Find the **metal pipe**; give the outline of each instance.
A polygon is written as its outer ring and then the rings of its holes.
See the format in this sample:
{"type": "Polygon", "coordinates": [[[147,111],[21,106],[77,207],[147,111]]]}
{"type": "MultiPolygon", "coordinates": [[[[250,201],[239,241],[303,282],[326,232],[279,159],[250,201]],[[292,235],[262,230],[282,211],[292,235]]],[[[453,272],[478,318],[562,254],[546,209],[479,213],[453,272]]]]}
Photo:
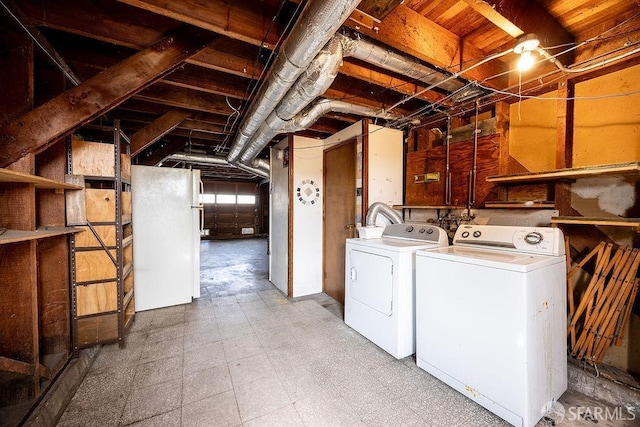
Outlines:
{"type": "Polygon", "coordinates": [[[234,165],[229,163],[227,159],[222,157],[200,154],[175,153],[167,157],[162,161],[171,160],[181,162],[186,162],[198,164],[207,164],[224,165],[233,167],[237,167],[258,176],[268,179],[270,175],[268,163],[265,161],[259,161],[256,159],[253,166],[238,164],[234,165]]]}
{"type": "Polygon", "coordinates": [[[451,133],[451,117],[449,114],[447,117],[446,150],[446,156],[445,187],[445,205],[451,205],[451,182],[450,159],[450,144],[453,137],[451,133]]]}
{"type": "Polygon", "coordinates": [[[368,226],[375,225],[375,221],[378,214],[382,214],[384,216],[393,224],[401,224],[404,222],[400,214],[385,204],[381,202],[375,202],[369,206],[366,217],[365,225],[368,226]]]}
{"type": "Polygon", "coordinates": [[[413,79],[430,85],[436,84],[443,89],[451,92],[455,92],[463,87],[464,83],[458,80],[450,79],[451,75],[434,69],[425,65],[418,60],[408,55],[402,54],[380,46],[370,41],[359,36],[354,37],[346,34],[336,35],[341,37],[346,48],[345,56],[350,56],[381,68],[407,76],[413,79]]]}
{"type": "Polygon", "coordinates": [[[477,165],[478,137],[478,135],[481,131],[479,128],[478,118],[479,114],[479,98],[477,98],[475,104],[475,116],[474,137],[472,165],[472,171],[470,172],[469,183],[469,200],[468,207],[469,209],[473,207],[475,203],[476,191],[477,165]]]}

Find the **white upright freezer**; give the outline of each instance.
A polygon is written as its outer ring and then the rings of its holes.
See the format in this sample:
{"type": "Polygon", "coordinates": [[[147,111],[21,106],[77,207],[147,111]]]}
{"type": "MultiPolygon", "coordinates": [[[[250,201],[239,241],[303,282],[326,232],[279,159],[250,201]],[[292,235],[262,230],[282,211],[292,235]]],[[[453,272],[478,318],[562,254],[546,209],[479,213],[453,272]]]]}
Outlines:
{"type": "Polygon", "coordinates": [[[200,197],[201,191],[200,170],[175,169],[145,166],[132,166],[132,217],[133,233],[135,237],[134,252],[134,284],[136,303],[136,311],[141,311],[187,303],[200,296],[200,230],[202,207],[200,197]]]}

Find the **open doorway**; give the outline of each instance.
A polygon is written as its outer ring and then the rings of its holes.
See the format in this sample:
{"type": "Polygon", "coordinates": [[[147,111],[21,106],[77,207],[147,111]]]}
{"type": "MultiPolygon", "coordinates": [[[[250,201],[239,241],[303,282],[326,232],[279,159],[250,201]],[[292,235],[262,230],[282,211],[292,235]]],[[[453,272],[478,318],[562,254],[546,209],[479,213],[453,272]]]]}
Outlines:
{"type": "Polygon", "coordinates": [[[201,244],[200,283],[201,297],[214,298],[269,290],[275,288],[268,280],[268,264],[267,241],[266,237],[255,237],[247,239],[217,240],[203,240],[201,244]]]}

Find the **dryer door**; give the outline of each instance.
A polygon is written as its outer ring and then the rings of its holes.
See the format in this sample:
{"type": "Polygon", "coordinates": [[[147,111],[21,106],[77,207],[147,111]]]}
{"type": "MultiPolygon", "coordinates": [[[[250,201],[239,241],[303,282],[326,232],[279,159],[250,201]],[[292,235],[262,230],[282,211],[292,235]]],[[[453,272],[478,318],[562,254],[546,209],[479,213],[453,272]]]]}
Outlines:
{"type": "Polygon", "coordinates": [[[393,262],[391,258],[354,249],[349,252],[348,291],[352,298],[387,316],[391,316],[392,312],[393,286],[393,262]]]}

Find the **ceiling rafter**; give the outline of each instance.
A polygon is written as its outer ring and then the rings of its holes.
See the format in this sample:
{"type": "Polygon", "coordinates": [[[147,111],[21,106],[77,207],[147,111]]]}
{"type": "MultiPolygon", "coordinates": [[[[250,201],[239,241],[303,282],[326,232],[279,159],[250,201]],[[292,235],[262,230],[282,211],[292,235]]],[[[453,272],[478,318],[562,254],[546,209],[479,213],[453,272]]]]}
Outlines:
{"type": "Polygon", "coordinates": [[[195,32],[192,28],[184,28],[167,37],[151,47],[137,53],[90,79],[10,122],[0,129],[0,167],[5,167],[27,154],[43,150],[60,137],[107,112],[169,72],[207,44],[213,35],[200,30],[195,32]]]}
{"type": "MultiPolygon", "coordinates": [[[[347,21],[346,25],[357,29],[368,36],[398,50],[409,54],[443,69],[453,72],[460,71],[487,56],[487,53],[482,51],[470,43],[424,17],[418,13],[403,5],[399,5],[374,29],[360,27],[351,21],[347,21]]],[[[506,78],[502,77],[486,80],[491,77],[499,75],[507,70],[507,66],[499,60],[494,60],[465,73],[462,77],[472,80],[483,81],[490,86],[498,87],[506,85],[506,78]]]]}
{"type": "Polygon", "coordinates": [[[131,155],[135,157],[146,148],[150,146],[155,142],[169,133],[194,113],[191,111],[176,109],[172,109],[155,120],[131,136],[131,155]]]}
{"type": "Polygon", "coordinates": [[[275,13],[265,2],[257,3],[253,2],[250,6],[241,1],[235,1],[209,0],[205,2],[194,0],[185,0],[169,2],[162,0],[117,0],[123,3],[202,28],[224,35],[242,40],[248,43],[273,50],[279,39],[281,31],[276,24],[272,25],[272,19],[275,13]]]}

